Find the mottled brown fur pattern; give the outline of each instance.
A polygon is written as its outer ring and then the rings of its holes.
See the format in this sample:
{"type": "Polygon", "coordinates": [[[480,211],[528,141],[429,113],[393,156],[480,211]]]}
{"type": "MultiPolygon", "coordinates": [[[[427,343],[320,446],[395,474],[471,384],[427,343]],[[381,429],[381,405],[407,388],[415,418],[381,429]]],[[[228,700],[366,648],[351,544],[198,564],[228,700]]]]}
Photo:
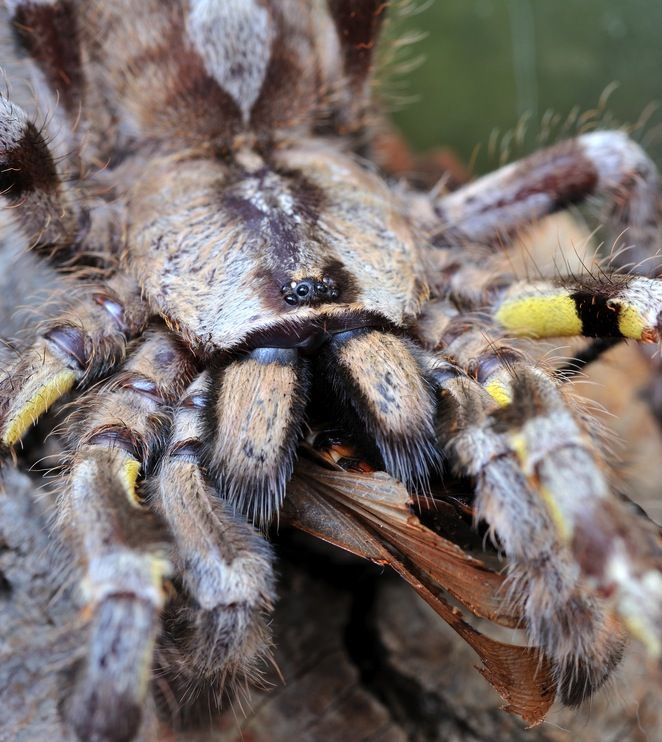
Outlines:
{"type": "Polygon", "coordinates": [[[233,362],[212,377],[212,390],[209,408],[210,416],[206,438],[213,441],[207,456],[210,471],[218,482],[224,499],[256,522],[267,523],[275,507],[279,508],[285,495],[285,488],[293,470],[297,444],[301,436],[304,415],[310,385],[309,372],[304,362],[291,349],[261,349],[242,359],[233,362]]]}
{"type": "Polygon", "coordinates": [[[414,319],[428,295],[423,262],[411,230],[383,181],[334,148],[310,141],[271,155],[269,164],[255,153],[239,150],[232,165],[183,153],[153,162],[129,197],[129,239],[132,249],[125,255],[128,265],[167,319],[192,341],[210,349],[236,346],[253,333],[284,325],[294,332],[312,321],[322,323],[359,312],[369,311],[401,327],[414,319]],[[339,297],[317,306],[287,306],[280,291],[286,282],[312,276],[320,280],[327,276],[338,284],[339,297]],[[195,282],[181,282],[181,275],[193,273],[195,282]],[[356,229],[357,214],[361,215],[361,229],[356,229]],[[168,199],[169,210],[163,210],[163,199],[168,199]]]}
{"type": "Polygon", "coordinates": [[[231,506],[220,499],[218,490],[212,486],[201,463],[205,427],[204,412],[209,392],[209,378],[203,372],[188,388],[173,416],[171,439],[148,493],[148,502],[169,525],[175,547],[172,562],[182,582],[166,616],[167,629],[177,637],[177,641],[167,642],[162,651],[165,672],[190,695],[191,687],[201,689],[218,680],[217,675],[221,667],[224,680],[233,681],[248,673],[253,678],[259,673],[269,646],[268,613],[274,598],[272,556],[268,545],[244,519],[236,514],[231,506]]]}
{"type": "Polygon", "coordinates": [[[248,520],[266,525],[278,515],[306,425],[323,416],[350,429],[371,460],[420,495],[442,466],[475,482],[477,510],[509,560],[509,599],[521,610],[529,637],[554,666],[561,700],[577,704],[601,684],[619,659],[624,628],[643,639],[653,655],[662,654],[662,557],[655,532],[610,493],[597,445],[552,375],[506,341],[506,336],[603,335],[658,341],[662,330],[662,287],[656,279],[607,276],[518,283],[494,261],[494,248],[548,213],[597,195],[606,199],[609,225],[637,243],[638,255],[653,252],[659,233],[656,171],[641,149],[620,132],[594,132],[560,144],[446,195],[423,193],[394,185],[358,154],[370,152],[371,70],[387,4],[338,0],[6,0],[11,24],[29,57],[42,108],[55,111],[42,132],[22,110],[0,97],[0,194],[34,250],[75,274],[66,307],[17,352],[0,379],[0,447],[8,454],[36,419],[68,394],[88,388],[79,411],[65,423],[71,452],[60,502],[59,526],[71,542],[83,573],[79,598],[92,628],[90,644],[63,710],[81,739],[130,740],[137,732],[150,685],[153,650],[165,621],[158,662],[185,698],[192,687],[205,686],[220,698],[223,681],[254,679],[269,652],[268,612],[274,598],[272,553],[248,520]]]}

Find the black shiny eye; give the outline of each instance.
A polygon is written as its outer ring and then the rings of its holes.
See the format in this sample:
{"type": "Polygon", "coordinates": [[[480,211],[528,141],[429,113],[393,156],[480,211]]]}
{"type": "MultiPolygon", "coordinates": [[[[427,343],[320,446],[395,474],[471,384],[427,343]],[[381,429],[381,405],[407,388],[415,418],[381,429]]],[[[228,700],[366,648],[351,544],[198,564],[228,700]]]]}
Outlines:
{"type": "Polygon", "coordinates": [[[325,275],[323,278],[308,276],[303,278],[298,281],[292,281],[287,284],[283,284],[281,288],[281,293],[286,303],[293,306],[297,304],[302,305],[313,305],[338,299],[340,295],[340,290],[337,286],[334,280],[325,275]]]}

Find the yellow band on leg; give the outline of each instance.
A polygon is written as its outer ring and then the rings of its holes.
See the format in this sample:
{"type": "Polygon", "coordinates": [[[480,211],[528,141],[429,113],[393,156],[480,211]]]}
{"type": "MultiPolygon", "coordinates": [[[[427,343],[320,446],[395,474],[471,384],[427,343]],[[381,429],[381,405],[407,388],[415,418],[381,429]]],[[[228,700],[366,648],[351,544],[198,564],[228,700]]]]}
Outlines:
{"type": "Polygon", "coordinates": [[[582,334],[582,322],[577,312],[577,308],[574,300],[566,294],[548,295],[541,294],[525,296],[521,298],[507,299],[499,308],[495,314],[495,318],[504,329],[513,334],[534,337],[577,336],[582,334]]]}
{"type": "Polygon", "coordinates": [[[618,324],[619,330],[624,337],[640,340],[646,339],[644,335],[646,328],[646,323],[638,309],[631,305],[621,304],[618,319],[618,324]]]}
{"type": "Polygon", "coordinates": [[[502,380],[494,380],[485,385],[485,389],[500,407],[506,407],[512,400],[512,396],[509,388],[502,380]]]}
{"type": "Polygon", "coordinates": [[[7,446],[15,445],[23,436],[30,426],[60,398],[70,391],[76,382],[76,374],[70,370],[65,370],[58,373],[37,389],[27,403],[23,406],[13,415],[8,420],[2,441],[7,446]]]}
{"type": "Polygon", "coordinates": [[[143,508],[138,496],[136,486],[141,467],[140,462],[132,458],[128,458],[122,465],[121,474],[122,481],[128,498],[131,504],[136,507],[143,508]]]}
{"type": "Polygon", "coordinates": [[[533,492],[538,494],[561,540],[566,543],[570,541],[572,534],[572,530],[563,513],[552,491],[537,480],[529,456],[529,450],[525,436],[521,433],[516,433],[510,437],[510,445],[518,460],[523,473],[527,478],[533,492]]]}

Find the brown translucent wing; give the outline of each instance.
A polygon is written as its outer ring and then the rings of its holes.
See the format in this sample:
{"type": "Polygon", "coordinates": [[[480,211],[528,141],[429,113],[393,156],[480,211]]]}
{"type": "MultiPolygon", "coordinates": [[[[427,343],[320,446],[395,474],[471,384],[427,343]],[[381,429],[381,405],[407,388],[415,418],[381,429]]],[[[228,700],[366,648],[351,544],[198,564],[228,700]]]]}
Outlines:
{"type": "Polygon", "coordinates": [[[375,563],[389,565],[404,578],[429,605],[475,650],[484,665],[479,670],[506,702],[505,709],[518,715],[530,725],[540,723],[554,701],[555,687],[549,665],[536,649],[497,642],[480,633],[466,622],[461,611],[448,604],[439,594],[444,590],[474,614],[508,626],[518,625],[519,617],[501,606],[500,594],[504,579],[479,560],[466,554],[456,545],[425,527],[411,510],[411,498],[402,484],[383,473],[363,474],[330,469],[302,460],[290,484],[283,514],[293,526],[375,563]]]}
{"type": "Polygon", "coordinates": [[[411,497],[403,485],[385,473],[378,472],[368,475],[340,470],[330,470],[302,460],[297,468],[297,481],[319,494],[328,507],[333,503],[341,505],[378,533],[380,541],[389,543],[410,560],[433,581],[474,614],[508,627],[517,627],[521,623],[519,614],[503,606],[503,576],[496,573],[481,561],[470,556],[455,544],[439,535],[422,524],[411,508],[411,497]]]}

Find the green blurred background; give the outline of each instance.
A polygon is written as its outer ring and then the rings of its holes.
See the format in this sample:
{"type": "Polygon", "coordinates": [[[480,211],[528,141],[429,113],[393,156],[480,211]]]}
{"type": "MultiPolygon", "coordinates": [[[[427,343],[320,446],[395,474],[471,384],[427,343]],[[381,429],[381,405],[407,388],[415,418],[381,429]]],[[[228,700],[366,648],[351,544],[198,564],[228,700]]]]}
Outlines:
{"type": "Polygon", "coordinates": [[[539,140],[576,132],[586,121],[573,117],[564,130],[563,122],[573,110],[593,121],[634,124],[643,119],[647,121],[632,133],[662,166],[662,112],[654,105],[662,99],[662,0],[423,0],[401,3],[388,32],[393,41],[422,32],[426,37],[413,44],[389,50],[384,91],[395,120],[413,146],[420,151],[439,145],[451,147],[465,163],[475,162],[474,171],[479,173],[497,165],[502,144],[507,145],[503,154],[512,159],[541,145],[539,140]],[[504,133],[515,128],[523,116],[527,120],[526,133],[504,139],[504,133]],[[601,112],[592,113],[607,89],[611,91],[601,112]],[[407,72],[408,63],[416,64],[416,57],[423,59],[415,70],[407,72]],[[550,120],[549,110],[558,115],[550,120]]]}

